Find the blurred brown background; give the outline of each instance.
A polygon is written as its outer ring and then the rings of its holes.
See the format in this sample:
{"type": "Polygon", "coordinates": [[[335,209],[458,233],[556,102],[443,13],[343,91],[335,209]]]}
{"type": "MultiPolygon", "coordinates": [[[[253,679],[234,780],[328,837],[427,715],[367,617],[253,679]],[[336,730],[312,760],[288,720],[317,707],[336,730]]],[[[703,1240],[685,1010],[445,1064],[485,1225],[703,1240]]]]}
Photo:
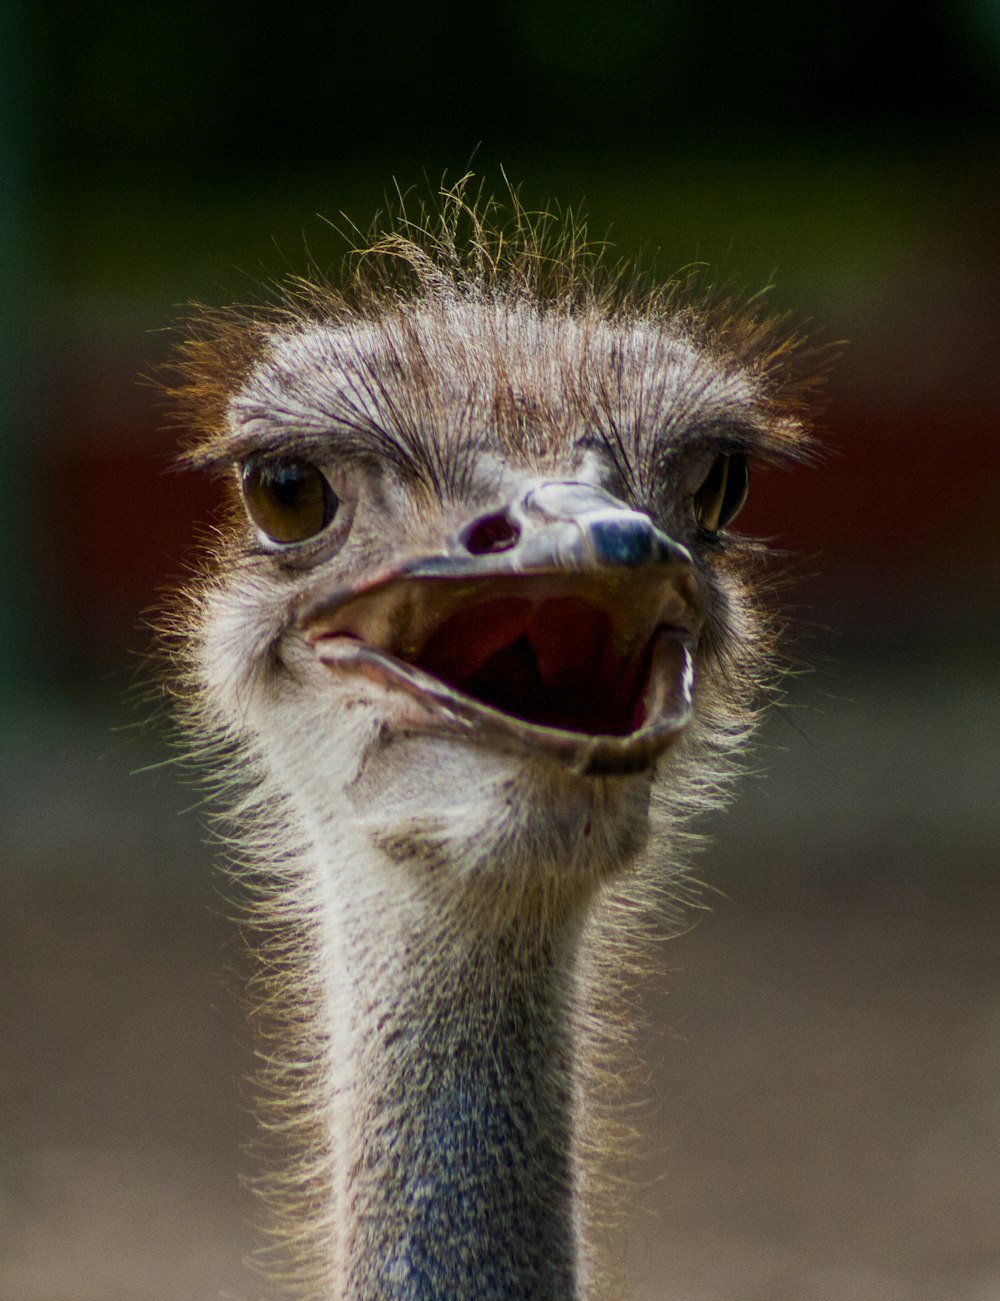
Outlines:
{"type": "Polygon", "coordinates": [[[1000,2],[739,5],[733,0],[508,0],[495,6],[301,3],[279,19],[261,2],[36,6],[9,0],[0,9],[0,239],[5,309],[0,328],[5,545],[0,550],[0,1300],[5,1301],[180,1301],[256,1294],[240,1260],[251,1242],[241,1189],[246,1038],[227,988],[242,959],[212,869],[199,794],[178,782],[161,739],[127,700],[148,642],[142,615],[179,574],[214,501],[209,484],[167,472],[174,440],[152,387],[138,382],[168,356],[183,303],[249,297],[259,282],[343,255],[326,218],[367,224],[386,192],[474,167],[500,189],[502,165],[532,203],[580,204],[623,253],[653,249],[664,272],[700,259],[754,287],[774,281],[771,302],[849,345],[834,374],[824,432],[832,451],[817,470],[756,476],[745,526],[798,555],[788,597],[805,674],[768,725],[757,768],[697,869],[716,890],[691,931],[669,945],[670,979],[650,989],[649,1185],[628,1237],[635,1295],[654,1301],[987,1301],[1000,1297],[1000,955],[997,932],[1000,411],[1000,2]]]}

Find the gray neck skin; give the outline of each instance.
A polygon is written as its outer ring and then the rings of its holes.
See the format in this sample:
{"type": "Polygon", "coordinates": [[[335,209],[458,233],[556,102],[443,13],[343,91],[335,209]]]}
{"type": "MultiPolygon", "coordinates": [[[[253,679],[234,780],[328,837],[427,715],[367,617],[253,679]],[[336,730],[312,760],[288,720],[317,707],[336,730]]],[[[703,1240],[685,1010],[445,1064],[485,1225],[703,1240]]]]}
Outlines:
{"type": "Polygon", "coordinates": [[[349,1176],[351,1206],[347,1229],[348,1297],[353,1301],[449,1301],[470,1297],[482,1301],[569,1301],[577,1295],[571,1146],[573,1093],[568,1036],[569,980],[578,925],[564,922],[564,934],[542,938],[527,932],[543,928],[538,918],[524,917],[500,935],[481,930],[472,938],[452,936],[443,958],[438,938],[384,935],[402,958],[383,965],[372,983],[372,953],[368,953],[368,984],[358,980],[359,1016],[367,1025],[356,1060],[355,1118],[360,1154],[349,1176]]]}

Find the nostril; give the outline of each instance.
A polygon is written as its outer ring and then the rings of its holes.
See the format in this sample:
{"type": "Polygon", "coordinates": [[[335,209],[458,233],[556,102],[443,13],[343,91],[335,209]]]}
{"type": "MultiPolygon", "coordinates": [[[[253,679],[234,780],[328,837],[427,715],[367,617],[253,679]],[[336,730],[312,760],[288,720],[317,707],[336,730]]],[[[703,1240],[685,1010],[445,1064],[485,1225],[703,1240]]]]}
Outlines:
{"type": "Polygon", "coordinates": [[[461,536],[462,544],[471,555],[481,555],[505,551],[513,547],[520,538],[520,528],[505,513],[496,513],[479,518],[466,527],[461,536]]]}

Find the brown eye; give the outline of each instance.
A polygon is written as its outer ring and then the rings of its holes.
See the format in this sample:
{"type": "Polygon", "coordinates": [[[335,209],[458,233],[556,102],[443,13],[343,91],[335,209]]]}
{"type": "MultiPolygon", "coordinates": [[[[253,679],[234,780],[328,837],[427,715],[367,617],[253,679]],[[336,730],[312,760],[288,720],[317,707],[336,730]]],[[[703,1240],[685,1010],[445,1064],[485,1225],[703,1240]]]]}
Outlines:
{"type": "Polygon", "coordinates": [[[319,470],[308,462],[292,459],[250,460],[242,468],[242,489],[247,511],[255,525],[273,542],[286,544],[304,541],[318,534],[332,521],[339,505],[339,500],[319,470]]]}
{"type": "Polygon", "coordinates": [[[746,456],[740,453],[717,456],[707,477],[695,496],[695,512],[699,525],[706,533],[715,534],[732,522],[742,507],[747,497],[749,481],[749,471],[746,456]]]}

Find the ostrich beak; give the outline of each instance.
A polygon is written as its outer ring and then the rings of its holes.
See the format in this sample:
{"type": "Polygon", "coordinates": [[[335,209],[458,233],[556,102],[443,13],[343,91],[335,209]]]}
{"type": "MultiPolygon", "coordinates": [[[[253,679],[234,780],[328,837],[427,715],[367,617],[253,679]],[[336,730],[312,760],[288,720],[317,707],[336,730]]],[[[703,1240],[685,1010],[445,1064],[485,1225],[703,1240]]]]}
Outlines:
{"type": "Polygon", "coordinates": [[[681,735],[692,714],[695,654],[702,621],[691,553],[656,527],[652,520],[587,483],[538,483],[515,502],[465,523],[443,553],[407,558],[357,585],[307,595],[297,623],[318,659],[332,671],[361,674],[406,698],[404,729],[458,735],[503,750],[549,756],[581,774],[624,774],[644,770],[681,735]]]}

